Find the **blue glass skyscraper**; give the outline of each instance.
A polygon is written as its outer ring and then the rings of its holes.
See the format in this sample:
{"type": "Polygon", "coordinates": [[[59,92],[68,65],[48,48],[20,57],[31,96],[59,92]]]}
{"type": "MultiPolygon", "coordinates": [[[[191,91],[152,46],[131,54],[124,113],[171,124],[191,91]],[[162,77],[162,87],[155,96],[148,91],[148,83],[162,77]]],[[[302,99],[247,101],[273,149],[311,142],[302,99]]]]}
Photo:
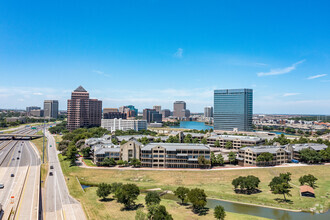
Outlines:
{"type": "Polygon", "coordinates": [[[253,89],[223,89],[221,90],[214,90],[214,130],[222,130],[233,131],[235,128],[239,131],[252,131],[253,100],[253,89]]]}

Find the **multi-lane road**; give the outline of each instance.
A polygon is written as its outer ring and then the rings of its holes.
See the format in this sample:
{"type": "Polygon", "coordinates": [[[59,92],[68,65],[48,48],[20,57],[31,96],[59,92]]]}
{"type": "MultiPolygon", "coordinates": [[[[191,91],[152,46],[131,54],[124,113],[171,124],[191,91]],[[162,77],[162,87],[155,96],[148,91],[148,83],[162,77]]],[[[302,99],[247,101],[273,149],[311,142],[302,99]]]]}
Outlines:
{"type": "Polygon", "coordinates": [[[79,202],[78,202],[69,195],[68,189],[66,185],[65,178],[62,172],[60,164],[58,159],[55,140],[53,136],[47,131],[46,134],[48,141],[47,148],[48,146],[48,158],[50,170],[53,174],[52,176],[48,175],[46,182],[46,191],[45,196],[47,199],[45,205],[46,205],[45,210],[46,215],[46,219],[63,219],[82,220],[86,219],[84,212],[79,202]]]}
{"type": "MultiPolygon", "coordinates": [[[[25,140],[9,140],[0,142],[0,183],[4,184],[4,188],[0,190],[0,203],[4,212],[3,215],[3,219],[39,219],[39,201],[40,193],[39,195],[40,177],[40,157],[34,146],[32,146],[30,142],[25,140]]],[[[32,131],[25,128],[18,131],[18,133],[35,133],[36,130],[32,131]]]]}
{"type": "MultiPolygon", "coordinates": [[[[0,140],[0,184],[4,184],[4,188],[0,189],[0,208],[2,205],[3,213],[2,219],[29,219],[33,220],[42,219],[52,220],[63,219],[82,220],[86,219],[84,212],[79,202],[74,199],[70,196],[62,170],[58,159],[55,140],[53,136],[46,130],[47,143],[46,147],[48,154],[48,165],[49,171],[46,178],[45,188],[40,191],[40,171],[41,159],[37,149],[29,140],[0,140]]],[[[30,128],[21,128],[13,133],[20,134],[33,134],[38,131],[30,128]]]]}

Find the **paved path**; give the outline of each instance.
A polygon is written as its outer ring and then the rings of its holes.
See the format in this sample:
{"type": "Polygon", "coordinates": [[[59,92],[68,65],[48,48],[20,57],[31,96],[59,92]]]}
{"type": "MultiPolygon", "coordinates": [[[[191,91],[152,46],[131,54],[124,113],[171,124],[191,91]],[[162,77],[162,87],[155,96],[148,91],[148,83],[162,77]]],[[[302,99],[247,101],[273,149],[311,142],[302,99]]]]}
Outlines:
{"type": "MultiPolygon", "coordinates": [[[[297,167],[312,166],[314,165],[300,164],[285,164],[276,166],[266,167],[254,167],[256,166],[251,167],[231,166],[220,167],[216,167],[211,169],[199,169],[179,168],[142,168],[122,167],[117,167],[119,166],[113,167],[107,167],[87,166],[83,161],[82,163],[82,158],[78,158],[77,165],[83,168],[94,169],[100,169],[121,170],[143,170],[156,171],[154,170],[161,171],[199,171],[208,172],[226,170],[235,170],[256,169],[269,169],[276,168],[293,167],[297,167]]],[[[324,165],[329,165],[330,165],[330,163],[325,163],[324,165]]],[[[323,165],[319,165],[319,166],[323,166],[323,165]]]]}

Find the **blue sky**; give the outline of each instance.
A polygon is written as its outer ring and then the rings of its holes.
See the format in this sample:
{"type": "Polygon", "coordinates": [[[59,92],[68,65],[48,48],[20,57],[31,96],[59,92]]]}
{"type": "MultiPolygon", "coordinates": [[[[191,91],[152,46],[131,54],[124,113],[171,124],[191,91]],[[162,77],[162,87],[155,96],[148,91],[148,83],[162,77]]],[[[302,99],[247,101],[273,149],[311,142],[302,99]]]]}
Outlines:
{"type": "Polygon", "coordinates": [[[254,88],[254,113],[283,113],[330,114],[330,5],[329,1],[176,1],[165,0],[131,1],[59,1],[52,1],[4,1],[0,2],[0,108],[24,108],[30,105],[41,106],[44,99],[59,99],[61,109],[66,109],[66,101],[70,96],[71,91],[80,85],[90,92],[91,97],[103,100],[103,107],[115,107],[132,104],[140,109],[157,105],[172,109],[172,103],[176,100],[185,100],[191,112],[202,112],[204,106],[213,105],[213,90],[225,88],[254,88]]]}

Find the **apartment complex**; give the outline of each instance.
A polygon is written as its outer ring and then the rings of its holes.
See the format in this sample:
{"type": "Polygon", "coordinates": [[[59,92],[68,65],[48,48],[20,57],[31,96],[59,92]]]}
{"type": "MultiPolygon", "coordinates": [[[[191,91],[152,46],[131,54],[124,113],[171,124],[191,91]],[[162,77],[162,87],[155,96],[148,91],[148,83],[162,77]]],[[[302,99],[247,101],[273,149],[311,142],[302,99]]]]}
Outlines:
{"type": "Polygon", "coordinates": [[[82,127],[87,127],[100,126],[102,117],[102,101],[95,99],[89,99],[89,93],[80,85],[77,89],[72,92],[71,97],[68,101],[68,119],[67,126],[68,130],[73,130],[82,127]]]}
{"type": "Polygon", "coordinates": [[[252,129],[253,100],[253,89],[225,89],[221,90],[214,90],[214,130],[239,131],[251,131],[252,129]]]}
{"type": "Polygon", "coordinates": [[[213,117],[213,107],[212,106],[208,106],[204,108],[204,117],[209,117],[207,118],[212,117],[213,117]]]}
{"type": "Polygon", "coordinates": [[[134,120],[118,118],[113,118],[115,119],[102,119],[101,122],[101,127],[102,127],[112,132],[116,131],[117,130],[124,130],[122,131],[133,130],[138,131],[143,130],[147,130],[147,121],[145,120],[134,120]]]}
{"type": "Polygon", "coordinates": [[[238,156],[237,154],[238,163],[240,166],[244,166],[273,165],[279,165],[285,163],[287,163],[291,161],[291,151],[286,149],[284,146],[259,146],[255,147],[244,147],[238,150],[238,156]],[[260,161],[259,163],[257,160],[258,156],[263,153],[271,153],[273,156],[273,160],[266,162],[260,161]]]}
{"type": "Polygon", "coordinates": [[[209,146],[215,147],[214,145],[216,141],[219,141],[220,147],[223,148],[226,146],[227,142],[231,142],[234,150],[235,149],[237,150],[244,146],[252,146],[259,145],[263,143],[264,143],[264,139],[258,137],[248,136],[228,135],[218,135],[213,133],[210,137],[207,137],[207,143],[211,145],[209,146]]]}
{"type": "Polygon", "coordinates": [[[176,118],[181,118],[179,119],[188,118],[190,117],[190,111],[186,109],[186,103],[183,101],[175,101],[173,105],[173,116],[176,118]]]}
{"type": "Polygon", "coordinates": [[[44,113],[43,111],[44,117],[49,118],[55,118],[55,120],[58,116],[58,112],[59,106],[58,100],[45,100],[44,103],[44,113]]]}

